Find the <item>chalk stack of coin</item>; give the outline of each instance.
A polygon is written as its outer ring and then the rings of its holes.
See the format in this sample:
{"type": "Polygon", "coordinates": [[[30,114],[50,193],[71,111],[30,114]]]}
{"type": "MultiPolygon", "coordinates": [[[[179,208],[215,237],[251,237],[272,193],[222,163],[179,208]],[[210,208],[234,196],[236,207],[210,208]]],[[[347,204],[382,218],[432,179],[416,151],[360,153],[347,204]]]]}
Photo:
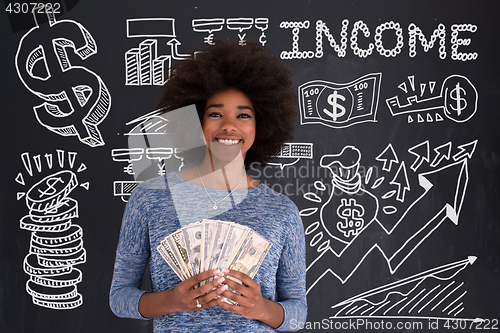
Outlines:
{"type": "Polygon", "coordinates": [[[77,307],[83,304],[83,297],[77,290],[77,284],[82,281],[82,272],[73,266],[86,262],[86,254],[83,244],[83,229],[72,221],[78,217],[78,202],[68,196],[73,189],[78,185],[77,177],[72,171],[63,170],[46,177],[31,187],[26,196],[26,204],[30,212],[20,220],[20,228],[31,231],[31,237],[29,253],[24,260],[24,270],[30,277],[26,285],[27,292],[31,295],[34,304],[53,309],[69,309],[77,307]]]}

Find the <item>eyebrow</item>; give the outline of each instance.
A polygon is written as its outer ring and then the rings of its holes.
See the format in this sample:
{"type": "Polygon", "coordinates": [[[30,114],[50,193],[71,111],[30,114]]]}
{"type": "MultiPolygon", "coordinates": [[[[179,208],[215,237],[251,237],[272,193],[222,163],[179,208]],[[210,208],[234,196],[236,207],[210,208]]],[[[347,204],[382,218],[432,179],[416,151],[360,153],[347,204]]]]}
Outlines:
{"type": "MultiPolygon", "coordinates": [[[[238,106],[237,109],[240,110],[249,110],[253,112],[254,112],[252,108],[248,107],[250,106],[242,105],[244,106],[238,106]]],[[[212,107],[217,108],[221,108],[225,105],[221,104],[212,104],[206,107],[208,108],[205,109],[208,109],[212,107]]]]}

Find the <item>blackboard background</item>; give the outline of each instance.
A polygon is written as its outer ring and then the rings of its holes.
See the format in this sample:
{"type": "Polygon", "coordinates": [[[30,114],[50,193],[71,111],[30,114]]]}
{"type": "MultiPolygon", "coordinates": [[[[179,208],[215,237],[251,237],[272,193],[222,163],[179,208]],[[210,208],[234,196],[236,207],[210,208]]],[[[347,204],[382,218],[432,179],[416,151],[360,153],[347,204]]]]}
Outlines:
{"type": "MultiPolygon", "coordinates": [[[[277,56],[292,49],[292,29],[279,29],[282,21],[311,21],[311,28],[300,32],[300,50],[315,50],[315,21],[323,19],[338,42],[342,19],[349,19],[348,35],[355,21],[363,19],[372,33],[365,43],[372,42],[376,27],[383,22],[396,21],[403,27],[404,47],[397,57],[383,57],[376,52],[364,59],[354,55],[348,44],[346,57],[339,57],[329,46],[325,36],[323,42],[324,54],[321,58],[280,60],[294,72],[294,88],[314,79],[345,84],[369,73],[382,73],[377,122],[358,124],[342,129],[335,129],[321,125],[296,125],[294,143],[313,143],[313,160],[301,159],[294,167],[318,168],[320,157],[325,154],[336,154],[349,144],[361,150],[360,166],[383,166],[375,158],[391,143],[408,168],[415,158],[407,149],[429,139],[431,149],[451,141],[455,154],[459,145],[478,140],[474,155],[467,161],[469,180],[457,226],[446,220],[392,275],[380,251],[371,252],[344,285],[329,272],[308,292],[308,322],[320,321],[337,313],[331,306],[361,293],[470,256],[478,256],[474,264],[457,274],[456,281],[464,283],[463,310],[457,318],[500,319],[500,281],[499,274],[500,252],[499,203],[500,139],[498,129],[500,124],[499,45],[500,31],[497,18],[500,4],[490,1],[249,1],[110,1],[106,2],[83,0],[62,6],[68,12],[57,18],[73,20],[83,25],[97,41],[98,53],[83,61],[71,56],[72,60],[99,75],[108,88],[112,97],[111,110],[99,127],[106,145],[92,148],[80,142],[76,137],[62,137],[45,129],[36,121],[32,107],[41,103],[40,99],[28,91],[19,79],[15,67],[15,56],[21,37],[34,25],[18,27],[30,15],[0,13],[1,63],[2,72],[0,102],[3,112],[1,137],[4,149],[2,155],[3,185],[0,190],[0,332],[148,332],[150,323],[114,317],[108,306],[108,294],[124,202],[113,195],[113,181],[133,179],[122,171],[126,164],[113,161],[110,150],[128,147],[126,134],[132,127],[126,123],[153,110],[161,89],[156,86],[125,86],[124,53],[145,39],[126,37],[126,19],[160,17],[174,18],[180,53],[187,53],[201,45],[206,34],[193,32],[191,20],[197,18],[269,17],[269,28],[265,31],[268,49],[277,56]],[[89,182],[89,189],[78,188],[70,195],[79,202],[80,216],[75,222],[83,228],[87,261],[78,267],[83,273],[83,281],[77,286],[84,299],[83,305],[71,310],[53,310],[34,305],[24,286],[29,277],[23,270],[23,260],[29,250],[31,232],[19,228],[19,220],[29,212],[23,199],[17,200],[17,195],[50,173],[46,169],[28,178],[20,154],[27,152],[32,155],[55,153],[57,149],[77,153],[75,165],[85,164],[87,169],[78,175],[80,183],[89,182]],[[392,116],[385,102],[387,98],[397,95],[405,97],[397,86],[413,74],[416,82],[436,81],[437,90],[445,78],[454,74],[466,77],[474,84],[479,96],[476,114],[466,122],[408,123],[406,116],[392,116]],[[446,59],[439,59],[437,45],[426,54],[417,42],[417,55],[412,59],[408,54],[408,27],[412,22],[420,27],[428,38],[440,22],[446,26],[446,59]],[[471,38],[471,44],[460,50],[479,53],[476,60],[458,61],[451,59],[451,28],[452,24],[472,24],[477,26],[476,33],[460,33],[461,38],[471,38]],[[19,173],[24,173],[27,185],[22,186],[14,180],[19,173]]],[[[321,179],[328,184],[328,173],[300,178],[281,178],[275,174],[281,169],[273,166],[268,172],[273,177],[259,179],[272,185],[293,183],[293,190],[321,179]]],[[[449,196],[453,184],[441,179],[443,187],[436,188],[427,204],[427,209],[434,209],[449,196]]],[[[328,268],[337,269],[332,261],[325,260],[308,270],[308,287],[328,268]]],[[[301,210],[317,206],[297,193],[291,196],[301,210]]],[[[319,255],[310,244],[313,235],[307,235],[307,261],[310,265],[319,255]]],[[[238,41],[237,31],[225,29],[214,34],[218,38],[238,41]]],[[[168,54],[167,38],[158,45],[158,54],[168,54]]],[[[254,28],[246,31],[247,37],[260,38],[260,31],[254,28]]],[[[388,33],[383,40],[388,49],[396,40],[388,33]]],[[[317,220],[313,216],[303,218],[305,229],[317,220]]],[[[358,260],[363,254],[358,253],[352,258],[342,258],[347,262],[358,260]]],[[[428,319],[412,319],[423,323],[427,331],[428,319]]],[[[360,47],[366,47],[363,37],[358,36],[360,47]]],[[[380,235],[366,235],[367,243],[380,235]]],[[[384,193],[373,191],[378,198],[384,193]]],[[[47,22],[40,26],[48,30],[47,22]]]]}

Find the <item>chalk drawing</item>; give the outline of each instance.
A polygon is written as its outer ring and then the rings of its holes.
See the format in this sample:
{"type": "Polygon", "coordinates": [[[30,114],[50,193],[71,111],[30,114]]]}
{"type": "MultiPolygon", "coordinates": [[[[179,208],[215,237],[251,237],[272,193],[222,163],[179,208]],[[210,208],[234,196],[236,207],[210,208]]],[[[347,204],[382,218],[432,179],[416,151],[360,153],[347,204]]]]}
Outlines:
{"type": "MultiPolygon", "coordinates": [[[[477,257],[470,256],[466,259],[440,266],[418,274],[367,291],[331,306],[336,313],[329,318],[371,318],[440,319],[457,318],[458,314],[464,310],[464,303],[460,302],[467,293],[464,289],[464,282],[458,283],[456,279],[459,273],[466,269],[476,261],[477,257]]],[[[478,319],[458,318],[462,320],[474,320],[478,319]]]]}
{"type": "Polygon", "coordinates": [[[417,36],[424,50],[424,52],[428,52],[434,45],[437,39],[439,38],[439,56],[442,60],[446,58],[446,29],[444,24],[439,24],[437,29],[434,30],[428,42],[424,34],[420,28],[413,23],[408,26],[409,39],[408,43],[409,47],[409,56],[413,58],[417,54],[416,50],[417,36]]]}
{"type": "Polygon", "coordinates": [[[254,23],[254,19],[252,18],[228,18],[226,21],[228,31],[229,30],[238,30],[239,45],[243,46],[246,45],[245,36],[246,38],[246,33],[242,35],[242,31],[251,29],[254,23]]]}
{"type": "Polygon", "coordinates": [[[214,45],[213,40],[214,36],[213,32],[221,31],[224,27],[225,19],[223,18],[214,18],[212,19],[192,19],[192,25],[193,31],[198,32],[207,32],[210,34],[204,38],[204,43],[214,45]]]}
{"type": "MultiPolygon", "coordinates": [[[[44,154],[46,163],[41,162],[40,155],[33,156],[26,152],[20,155],[26,171],[30,177],[36,177],[47,168],[51,173],[32,185],[27,192],[17,192],[17,200],[24,198],[29,213],[20,219],[20,228],[31,232],[31,238],[29,252],[24,259],[23,266],[25,273],[30,276],[26,284],[26,291],[32,298],[33,304],[44,307],[57,310],[73,309],[83,304],[83,296],[77,291],[77,285],[82,282],[83,276],[81,271],[73,266],[86,263],[86,253],[83,240],[83,229],[78,225],[74,223],[79,216],[78,202],[68,195],[79,186],[89,190],[89,182],[80,183],[76,175],[87,168],[82,162],[76,172],[72,170],[76,157],[76,153],[68,151],[66,160],[66,152],[62,150],[57,150],[57,159],[62,170],[53,172],[53,153],[44,154]],[[32,160],[36,166],[37,174],[32,167],[32,160]]],[[[28,185],[21,171],[14,180],[22,186],[28,185]]]]}
{"type": "Polygon", "coordinates": [[[267,164],[274,165],[278,165],[282,169],[287,166],[293,165],[303,158],[312,159],[313,157],[313,143],[285,143],[280,150],[274,157],[272,162],[267,164]]]}
{"type": "Polygon", "coordinates": [[[98,127],[108,114],[111,107],[111,96],[102,78],[79,63],[78,58],[83,61],[97,53],[97,45],[95,39],[83,25],[72,20],[63,20],[57,21],[53,13],[47,13],[49,21],[47,26],[36,26],[23,35],[19,43],[15,58],[15,65],[20,80],[29,91],[43,100],[43,104],[33,107],[37,121],[50,131],[62,136],[77,136],[81,142],[91,147],[101,146],[105,144],[98,127]]]}
{"type": "Polygon", "coordinates": [[[259,38],[259,42],[260,42],[262,46],[266,46],[265,45],[267,41],[265,33],[269,26],[269,19],[267,18],[256,18],[254,22],[255,24],[255,28],[256,28],[261,31],[261,34],[259,38]]]}
{"type": "Polygon", "coordinates": [[[466,32],[475,33],[477,30],[477,26],[472,24],[453,24],[451,27],[452,32],[451,35],[451,41],[452,47],[451,58],[454,60],[466,61],[471,60],[476,60],[478,56],[477,52],[467,53],[461,52],[457,52],[460,45],[466,46],[470,45],[472,39],[468,38],[458,38],[459,32],[466,32]]]}
{"type": "Polygon", "coordinates": [[[152,85],[162,86],[167,81],[170,74],[170,69],[172,65],[172,60],[182,60],[190,57],[189,55],[179,53],[179,47],[181,43],[176,39],[175,24],[175,19],[171,18],[135,18],[126,20],[127,32],[127,38],[148,38],[139,43],[139,47],[132,48],[125,52],[125,85],[133,85],[137,86],[152,85]],[[166,43],[170,48],[170,55],[160,55],[158,51],[158,38],[166,38],[170,39],[166,43]]]}
{"type": "Polygon", "coordinates": [[[380,91],[381,73],[372,73],[363,76],[349,83],[342,84],[319,80],[309,81],[299,86],[298,91],[300,119],[302,125],[309,124],[319,124],[333,128],[344,128],[357,124],[367,122],[376,122],[376,116],[378,105],[380,91]]]}
{"type": "MultiPolygon", "coordinates": [[[[387,174],[380,176],[374,172],[374,167],[370,167],[363,177],[359,172],[362,154],[355,146],[345,146],[340,153],[322,155],[320,162],[321,166],[330,170],[332,177],[331,191],[327,191],[327,186],[319,181],[315,182],[316,193],[309,193],[303,197],[314,204],[314,207],[305,207],[299,211],[305,223],[306,243],[319,254],[308,266],[308,277],[312,282],[308,288],[308,292],[327,274],[332,274],[342,283],[346,282],[369,255],[373,251],[378,251],[385,259],[391,274],[397,271],[418,247],[426,245],[425,240],[444,222],[448,220],[457,225],[468,183],[468,160],[472,157],[477,141],[457,146],[458,153],[452,154],[454,149],[450,143],[441,144],[433,149],[434,153],[423,159],[421,155],[417,155],[418,165],[413,162],[413,168],[405,168],[412,161],[410,148],[404,159],[401,153],[397,156],[391,143],[375,159],[382,167],[382,172],[387,174]],[[434,191],[446,193],[442,204],[429,206],[434,191]],[[312,276],[311,268],[319,265],[327,269],[317,276],[312,276]],[[452,162],[451,156],[458,156],[452,162]],[[375,190],[382,194],[374,195],[375,190]],[[371,235],[378,235],[374,239],[371,235]]],[[[427,142],[415,146],[424,146],[427,155],[427,147],[431,144],[427,142]]]]}
{"type": "MultiPolygon", "coordinates": [[[[326,54],[335,54],[340,58],[345,57],[347,53],[348,39],[350,48],[353,54],[361,58],[366,58],[376,53],[382,57],[391,58],[401,55],[404,44],[403,28],[400,23],[391,21],[380,23],[375,29],[372,42],[367,42],[367,48],[361,49],[358,43],[358,31],[362,32],[364,40],[369,40],[371,34],[368,25],[361,20],[356,21],[352,27],[350,37],[348,36],[349,20],[344,18],[336,28],[338,36],[337,40],[331,32],[327,23],[321,20],[317,20],[315,26],[315,50],[300,50],[299,43],[301,30],[308,30],[312,24],[309,20],[301,21],[281,21],[279,27],[283,29],[291,29],[292,50],[283,50],[280,54],[280,59],[304,59],[321,58],[326,54]],[[395,36],[396,44],[389,50],[385,46],[394,44],[392,40],[384,45],[383,38],[390,34],[395,36]],[[326,37],[333,52],[324,52],[323,45],[323,38],[326,37]]],[[[427,52],[434,47],[439,38],[438,54],[440,59],[446,59],[447,55],[446,48],[446,26],[440,22],[428,40],[423,32],[414,22],[408,25],[408,43],[409,57],[414,58],[417,54],[417,38],[424,51],[427,52]]],[[[459,47],[465,47],[471,45],[471,38],[458,38],[460,32],[475,33],[478,26],[471,24],[452,24],[451,29],[451,56],[452,60],[468,61],[477,59],[479,53],[475,52],[466,53],[457,51],[459,47]]]]}
{"type": "MultiPolygon", "coordinates": [[[[117,180],[113,182],[113,195],[119,197],[126,202],[134,188],[143,181],[153,177],[162,176],[169,172],[180,171],[184,166],[184,156],[181,152],[205,146],[201,126],[196,108],[194,104],[161,114],[162,110],[155,110],[125,123],[134,127],[124,135],[128,137],[128,148],[115,148],[111,150],[111,157],[114,162],[128,164],[123,167],[123,172],[129,176],[133,176],[135,180],[117,180]]],[[[206,150],[202,149],[199,154],[204,154],[206,150]]]]}
{"type": "Polygon", "coordinates": [[[123,202],[128,202],[128,198],[131,194],[134,189],[142,182],[140,181],[114,181],[113,184],[113,195],[121,198],[123,202]]]}
{"type": "MultiPolygon", "coordinates": [[[[443,121],[443,116],[458,123],[467,122],[477,111],[478,96],[476,88],[466,77],[459,75],[450,75],[444,81],[439,95],[426,98],[421,98],[427,85],[424,84],[420,85],[420,96],[415,95],[415,88],[414,76],[408,76],[409,90],[406,82],[401,83],[398,87],[407,94],[414,94],[407,97],[407,104],[402,105],[398,96],[394,96],[386,99],[386,103],[390,111],[393,116],[407,115],[408,123],[414,122],[416,117],[418,123],[435,122],[443,121]]],[[[429,85],[431,95],[434,90],[435,82],[431,81],[429,85]]]]}
{"type": "MultiPolygon", "coordinates": [[[[134,18],[126,20],[127,32],[127,38],[147,38],[140,42],[138,47],[133,47],[125,52],[125,85],[140,86],[156,85],[161,86],[167,82],[171,74],[171,69],[174,60],[185,60],[190,58],[190,54],[184,54],[179,50],[182,44],[177,38],[176,29],[176,23],[174,18],[134,18]]],[[[242,33],[254,27],[262,32],[259,41],[263,46],[266,42],[264,31],[268,29],[268,18],[214,18],[200,19],[196,18],[191,21],[193,31],[199,33],[209,33],[204,38],[203,43],[214,45],[214,32],[220,31],[225,27],[229,30],[234,30],[238,32],[238,41],[243,47],[246,43],[246,33],[242,33]]]]}

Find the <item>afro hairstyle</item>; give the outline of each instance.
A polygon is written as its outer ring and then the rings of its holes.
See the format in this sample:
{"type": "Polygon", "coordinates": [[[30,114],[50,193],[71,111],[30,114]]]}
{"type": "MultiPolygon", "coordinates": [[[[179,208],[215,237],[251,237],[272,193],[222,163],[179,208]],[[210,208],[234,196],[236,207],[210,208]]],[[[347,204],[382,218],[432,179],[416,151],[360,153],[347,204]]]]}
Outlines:
{"type": "Polygon", "coordinates": [[[205,44],[200,50],[195,52],[186,60],[178,62],[172,69],[170,78],[163,87],[163,92],[156,109],[162,109],[163,113],[174,110],[187,105],[195,104],[201,122],[206,102],[212,95],[230,88],[241,90],[253,103],[256,120],[256,134],[255,141],[245,157],[245,168],[249,168],[251,164],[256,162],[264,166],[278,153],[285,141],[291,139],[295,119],[297,115],[296,104],[296,96],[292,88],[291,71],[283,65],[265,48],[253,40],[248,40],[245,46],[220,40],[216,40],[214,45],[205,44]]]}

